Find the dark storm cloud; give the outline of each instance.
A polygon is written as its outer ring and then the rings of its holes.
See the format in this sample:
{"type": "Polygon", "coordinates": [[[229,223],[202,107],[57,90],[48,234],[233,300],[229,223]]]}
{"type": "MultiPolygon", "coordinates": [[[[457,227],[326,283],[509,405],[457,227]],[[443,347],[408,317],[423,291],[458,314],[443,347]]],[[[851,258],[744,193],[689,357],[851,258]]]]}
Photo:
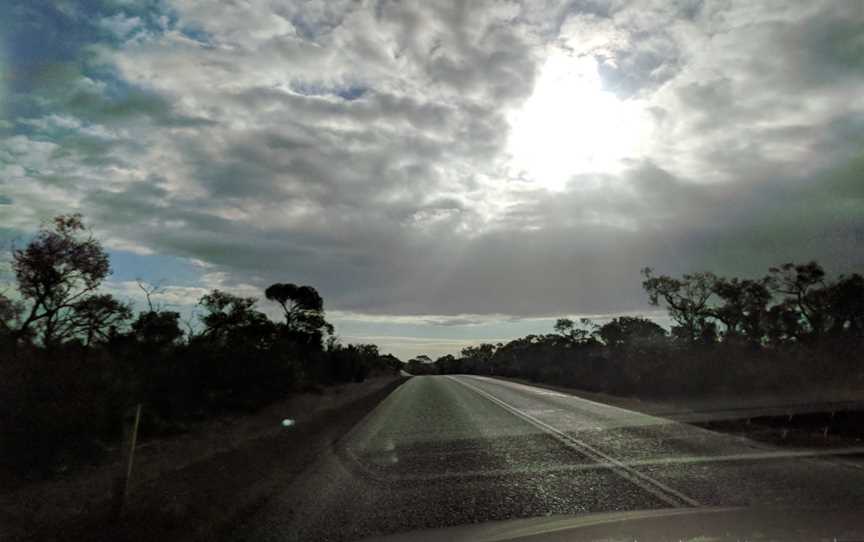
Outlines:
{"type": "MultiPolygon", "coordinates": [[[[670,274],[696,270],[754,274],[782,261],[818,258],[835,271],[863,266],[864,196],[861,187],[864,126],[861,13],[858,2],[758,5],[742,2],[580,2],[543,5],[495,2],[256,3],[250,12],[230,3],[210,4],[179,0],[137,11],[106,11],[112,39],[77,43],[73,60],[48,50],[39,61],[14,67],[22,79],[5,89],[12,134],[0,143],[0,177],[13,226],[25,229],[64,206],[82,211],[114,245],[195,260],[226,284],[262,286],[277,280],[315,284],[331,308],[365,314],[450,315],[425,320],[433,326],[475,325],[483,314],[520,318],[539,315],[628,311],[646,307],[638,270],[648,264],[670,274]],[[547,57],[558,52],[596,61],[602,89],[653,114],[654,131],[641,154],[623,157],[624,167],[574,174],[562,190],[550,190],[509,170],[510,117],[532,93],[547,57]]],[[[571,118],[557,137],[591,142],[582,118],[571,118]]],[[[71,15],[66,25],[85,24],[71,15]]]]}

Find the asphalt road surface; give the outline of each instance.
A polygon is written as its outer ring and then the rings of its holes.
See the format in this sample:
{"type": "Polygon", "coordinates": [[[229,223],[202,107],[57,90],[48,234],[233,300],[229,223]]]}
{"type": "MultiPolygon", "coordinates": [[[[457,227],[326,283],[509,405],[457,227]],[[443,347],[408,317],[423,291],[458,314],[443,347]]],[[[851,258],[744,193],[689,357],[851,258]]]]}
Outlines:
{"type": "Polygon", "coordinates": [[[475,376],[423,376],[412,378],[395,391],[299,479],[236,528],[231,537],[252,540],[353,540],[369,536],[503,519],[579,513],[708,506],[795,506],[864,507],[864,469],[855,463],[792,453],[742,439],[532,386],[475,376]]]}

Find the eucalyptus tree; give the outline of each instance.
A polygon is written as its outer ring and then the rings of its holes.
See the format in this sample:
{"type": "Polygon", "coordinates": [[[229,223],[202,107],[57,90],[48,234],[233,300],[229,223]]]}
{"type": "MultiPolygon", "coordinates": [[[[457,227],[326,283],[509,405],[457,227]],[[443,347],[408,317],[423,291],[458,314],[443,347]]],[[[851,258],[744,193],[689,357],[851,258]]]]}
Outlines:
{"type": "Polygon", "coordinates": [[[16,278],[19,300],[14,303],[4,302],[13,318],[6,319],[7,323],[14,320],[12,334],[16,340],[36,338],[45,346],[52,347],[81,333],[88,344],[94,337],[104,334],[104,329],[120,323],[131,316],[129,308],[106,294],[96,294],[97,290],[110,272],[109,258],[101,244],[85,226],[80,214],[56,216],[49,224],[43,225],[34,238],[23,248],[14,248],[12,267],[16,278]]]}
{"type": "Polygon", "coordinates": [[[710,319],[714,316],[710,302],[718,278],[713,273],[705,272],[685,274],[679,279],[663,275],[655,276],[652,269],[646,267],[641,271],[645,279],[642,284],[649,297],[651,304],[657,306],[662,301],[666,306],[670,315],[677,325],[672,334],[691,342],[712,341],[716,327],[710,319]]]}

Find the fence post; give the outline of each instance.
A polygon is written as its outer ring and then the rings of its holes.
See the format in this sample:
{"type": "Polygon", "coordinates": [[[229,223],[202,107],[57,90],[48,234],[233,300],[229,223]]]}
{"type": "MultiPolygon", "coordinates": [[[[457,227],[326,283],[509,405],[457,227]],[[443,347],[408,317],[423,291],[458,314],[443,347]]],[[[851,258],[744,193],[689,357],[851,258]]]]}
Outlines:
{"type": "Polygon", "coordinates": [[[118,520],[123,516],[132,472],[138,430],[141,416],[142,404],[137,403],[134,416],[131,427],[127,429],[125,422],[124,429],[122,453],[123,463],[121,472],[115,479],[113,501],[113,509],[112,513],[113,519],[118,520]]]}

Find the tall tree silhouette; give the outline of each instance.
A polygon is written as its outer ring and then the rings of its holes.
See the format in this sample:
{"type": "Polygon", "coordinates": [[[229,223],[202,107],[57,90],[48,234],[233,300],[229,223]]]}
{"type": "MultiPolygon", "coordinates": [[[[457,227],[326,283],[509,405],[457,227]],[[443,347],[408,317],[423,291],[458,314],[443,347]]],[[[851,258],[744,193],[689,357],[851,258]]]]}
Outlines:
{"type": "Polygon", "coordinates": [[[27,306],[15,333],[16,339],[27,337],[37,331],[46,346],[53,346],[64,337],[66,331],[75,327],[72,322],[79,313],[100,304],[86,298],[95,291],[110,272],[109,259],[100,242],[87,233],[80,214],[56,216],[50,226],[44,226],[25,248],[13,250],[13,268],[18,285],[18,290],[27,306]]]}
{"type": "Polygon", "coordinates": [[[621,316],[614,318],[599,328],[598,333],[604,344],[613,347],[619,347],[635,343],[662,340],[666,335],[666,331],[656,323],[646,318],[640,317],[621,316]]]}
{"type": "Polygon", "coordinates": [[[257,347],[267,345],[272,339],[272,332],[275,325],[262,313],[255,309],[256,299],[252,297],[241,297],[216,289],[201,298],[199,305],[205,310],[205,314],[201,316],[201,320],[205,327],[204,336],[219,344],[237,345],[244,344],[257,347]]]}
{"type": "Polygon", "coordinates": [[[768,287],[770,279],[766,278],[754,280],[734,278],[730,279],[720,278],[715,282],[714,292],[724,303],[713,310],[713,315],[725,325],[724,339],[729,340],[742,339],[754,345],[762,343],[768,316],[768,305],[771,301],[772,295],[768,287]]]}
{"type": "Polygon", "coordinates": [[[312,334],[325,332],[329,334],[333,334],[333,328],[325,319],[323,304],[323,300],[315,288],[308,286],[299,286],[292,283],[276,283],[265,289],[265,296],[268,300],[276,302],[282,309],[285,319],[287,328],[292,331],[308,334],[312,334]]]}
{"type": "Polygon", "coordinates": [[[786,263],[778,267],[770,267],[771,286],[774,292],[785,297],[779,308],[775,312],[783,311],[790,323],[789,313],[797,313],[802,321],[801,326],[810,339],[817,339],[821,337],[828,324],[827,311],[829,301],[825,280],[825,271],[818,262],[813,261],[803,264],[786,263]]]}
{"type": "Polygon", "coordinates": [[[702,272],[683,275],[680,280],[665,275],[654,276],[652,269],[646,267],[641,271],[645,279],[642,284],[648,295],[652,305],[659,305],[661,299],[665,302],[670,315],[678,325],[673,330],[673,334],[692,342],[703,340],[712,340],[716,326],[708,319],[713,315],[709,302],[714,292],[714,288],[717,278],[712,272],[702,272]]]}

